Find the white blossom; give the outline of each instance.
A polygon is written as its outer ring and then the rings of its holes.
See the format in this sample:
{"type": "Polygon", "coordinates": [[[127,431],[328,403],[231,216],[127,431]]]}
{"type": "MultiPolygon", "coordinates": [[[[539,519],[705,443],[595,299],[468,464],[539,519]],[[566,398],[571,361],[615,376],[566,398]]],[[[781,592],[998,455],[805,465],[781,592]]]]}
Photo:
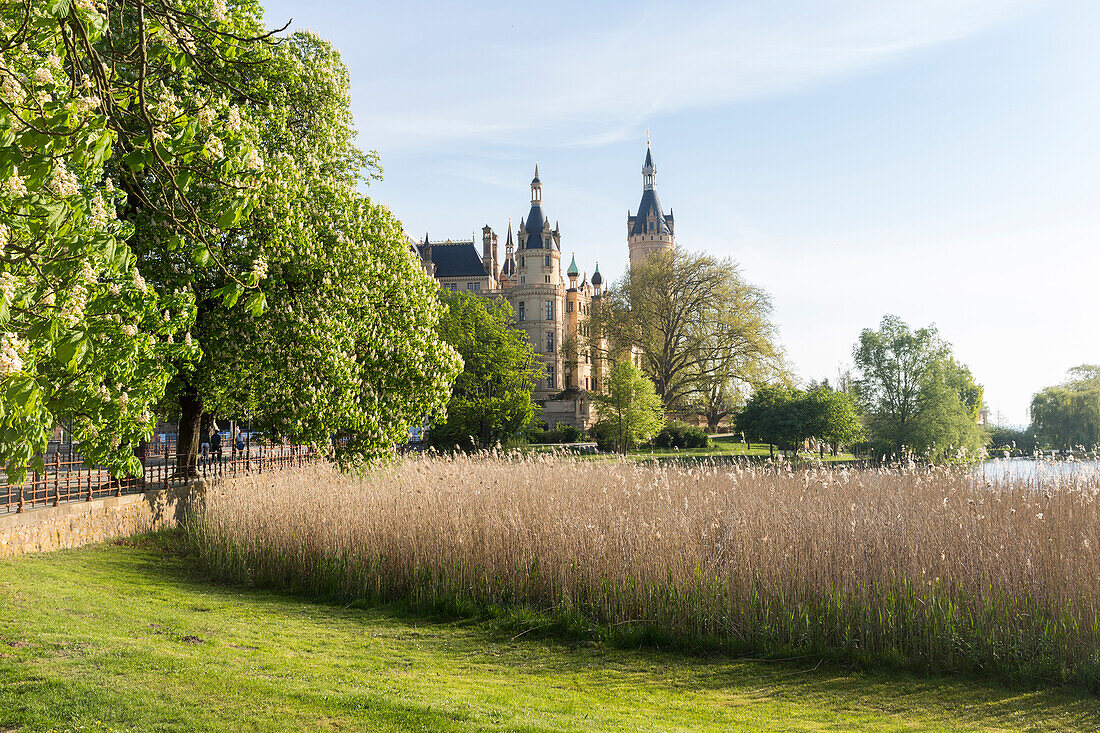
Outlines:
{"type": "Polygon", "coordinates": [[[24,178],[19,175],[17,167],[13,167],[12,175],[3,183],[4,192],[11,197],[20,197],[26,195],[27,191],[24,178]]]}
{"type": "Polygon", "coordinates": [[[59,196],[66,197],[77,195],[79,192],[79,182],[75,174],[68,170],[64,160],[59,160],[53,173],[52,188],[59,196]]]}
{"type": "Polygon", "coordinates": [[[50,86],[54,84],[54,80],[50,69],[43,67],[38,67],[34,73],[34,80],[36,84],[43,86],[50,86]]]}
{"type": "Polygon", "coordinates": [[[220,138],[214,135],[211,135],[208,140],[204,149],[211,159],[216,160],[222,160],[225,156],[224,149],[224,145],[220,138]]]}
{"type": "Polygon", "coordinates": [[[234,105],[229,110],[226,128],[233,133],[239,133],[241,129],[241,119],[238,107],[234,105]]]}
{"type": "Polygon", "coordinates": [[[15,333],[5,333],[0,339],[0,378],[5,377],[11,374],[22,370],[23,366],[22,358],[20,354],[22,345],[18,337],[15,333]]]}
{"type": "Polygon", "coordinates": [[[17,282],[15,276],[10,272],[0,273],[0,294],[5,302],[10,304],[14,301],[17,282]]]}

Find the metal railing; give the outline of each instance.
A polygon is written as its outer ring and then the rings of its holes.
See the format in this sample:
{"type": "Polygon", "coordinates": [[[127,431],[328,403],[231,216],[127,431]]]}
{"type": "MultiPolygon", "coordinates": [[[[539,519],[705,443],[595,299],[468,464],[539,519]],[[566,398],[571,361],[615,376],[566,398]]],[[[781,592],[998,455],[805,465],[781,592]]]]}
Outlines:
{"type": "Polygon", "coordinates": [[[22,484],[10,484],[5,475],[0,476],[0,514],[25,511],[36,507],[57,506],[63,503],[92,500],[184,485],[195,479],[217,479],[261,473],[306,465],[320,457],[316,449],[308,446],[246,442],[243,448],[238,450],[235,445],[201,452],[188,473],[177,468],[175,439],[162,442],[150,441],[136,452],[142,464],[142,475],[113,479],[105,467],[86,467],[78,445],[67,444],[51,445],[44,457],[45,471],[29,471],[22,484]]]}

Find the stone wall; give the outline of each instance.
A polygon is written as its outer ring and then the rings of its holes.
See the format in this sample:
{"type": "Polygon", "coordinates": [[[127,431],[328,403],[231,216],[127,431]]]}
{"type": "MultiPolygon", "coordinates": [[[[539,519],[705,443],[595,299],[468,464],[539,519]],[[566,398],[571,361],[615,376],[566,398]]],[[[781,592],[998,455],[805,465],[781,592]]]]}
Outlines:
{"type": "Polygon", "coordinates": [[[150,491],[145,493],[97,499],[89,502],[77,502],[29,510],[22,513],[0,514],[0,558],[11,557],[27,553],[72,548],[152,530],[174,527],[203,499],[206,487],[200,482],[189,486],[150,491]]]}

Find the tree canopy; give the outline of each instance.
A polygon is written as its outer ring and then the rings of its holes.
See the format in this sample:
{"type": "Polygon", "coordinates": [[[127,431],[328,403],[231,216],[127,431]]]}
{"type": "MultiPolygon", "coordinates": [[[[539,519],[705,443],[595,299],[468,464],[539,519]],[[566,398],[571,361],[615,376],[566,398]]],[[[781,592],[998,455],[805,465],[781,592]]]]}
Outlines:
{"type": "Polygon", "coordinates": [[[816,439],[837,449],[843,445],[849,445],[862,437],[862,426],[851,399],[847,394],[823,388],[806,391],[786,386],[771,385],[759,387],[737,416],[736,424],[749,440],[763,442],[796,452],[809,439],[816,439]]]}
{"type": "MultiPolygon", "coordinates": [[[[86,461],[106,464],[116,476],[141,470],[132,448],[153,429],[155,410],[190,412],[180,428],[195,425],[207,400],[218,409],[249,405],[278,434],[319,442],[338,432],[350,437],[342,443],[361,456],[376,453],[402,435],[405,424],[442,405],[459,360],[434,333],[439,311],[430,282],[409,255],[399,224],[388,212],[359,195],[356,187],[378,171],[376,155],[360,153],[352,144],[346,72],[331,47],[307,33],[280,40],[264,29],[259,3],[162,0],[101,4],[68,0],[26,1],[0,4],[0,367],[0,454],[13,481],[45,446],[54,426],[69,418],[86,461]]],[[[186,466],[196,443],[183,439],[186,466]]]]}
{"type": "Polygon", "coordinates": [[[1042,445],[1059,450],[1090,449],[1100,444],[1100,365],[1082,365],[1069,370],[1065,381],[1061,384],[1045,388],[1033,396],[1031,404],[1032,432],[1042,445]]]}
{"type": "Polygon", "coordinates": [[[602,442],[606,442],[622,453],[650,440],[660,432],[665,423],[664,412],[661,401],[654,389],[652,382],[629,360],[614,361],[604,382],[604,390],[593,397],[598,407],[598,419],[595,429],[602,442]]]}
{"type": "Polygon", "coordinates": [[[950,346],[940,338],[934,326],[914,331],[896,316],[886,315],[877,330],[864,329],[852,352],[859,375],[855,383],[856,393],[867,416],[866,424],[872,448],[877,454],[897,460],[907,455],[935,461],[976,460],[981,454],[984,438],[977,424],[978,413],[983,403],[983,390],[966,367],[954,359],[950,346]]]}
{"type": "Polygon", "coordinates": [[[523,330],[516,327],[510,305],[503,299],[481,297],[470,293],[439,290],[445,311],[437,327],[440,338],[458,353],[462,360],[462,370],[454,381],[445,413],[433,423],[429,431],[429,443],[443,449],[468,449],[489,447],[518,436],[535,415],[536,409],[531,397],[535,383],[542,373],[541,365],[523,330]]]}
{"type": "Polygon", "coordinates": [[[771,317],[771,301],[764,291],[745,282],[733,262],[679,249],[652,254],[637,263],[592,307],[590,344],[603,346],[611,356],[619,356],[634,348],[640,353],[642,370],[649,376],[666,409],[707,414],[709,423],[725,417],[738,399],[739,390],[776,374],[782,369],[782,358],[771,317]]]}

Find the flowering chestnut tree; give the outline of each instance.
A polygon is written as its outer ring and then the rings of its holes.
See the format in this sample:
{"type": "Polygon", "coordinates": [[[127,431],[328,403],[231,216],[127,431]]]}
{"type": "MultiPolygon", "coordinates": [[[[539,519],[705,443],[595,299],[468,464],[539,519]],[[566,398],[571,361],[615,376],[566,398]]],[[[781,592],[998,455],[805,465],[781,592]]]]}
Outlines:
{"type": "Polygon", "coordinates": [[[261,141],[267,158],[257,205],[215,252],[231,272],[211,268],[196,276],[196,287],[208,297],[201,299],[196,333],[206,353],[201,364],[179,374],[180,405],[224,416],[247,417],[274,435],[327,445],[332,436],[339,436],[338,451],[351,460],[378,454],[407,439],[407,427],[442,409],[461,364],[456,352],[435,334],[441,308],[435,296],[436,285],[411,254],[399,221],[385,208],[360,195],[358,188],[380,174],[376,156],[360,152],[354,145],[347,70],[331,45],[309,33],[294,33],[274,47],[253,86],[269,105],[242,113],[241,127],[261,141]],[[218,303],[238,297],[240,280],[259,284],[266,309],[219,308],[218,303]]]}
{"type": "Polygon", "coordinates": [[[153,410],[171,375],[171,364],[195,356],[195,346],[184,336],[193,320],[193,300],[188,292],[155,294],[147,285],[126,242],[133,228],[118,220],[117,211],[126,198],[103,169],[117,142],[110,116],[112,71],[91,65],[87,45],[101,38],[104,16],[89,2],[7,2],[0,5],[0,455],[11,481],[21,481],[28,467],[42,468],[41,454],[58,422],[68,417],[86,460],[107,464],[115,475],[141,471],[132,447],[153,428],[153,410]],[[73,39],[79,31],[83,52],[73,39]]]}

